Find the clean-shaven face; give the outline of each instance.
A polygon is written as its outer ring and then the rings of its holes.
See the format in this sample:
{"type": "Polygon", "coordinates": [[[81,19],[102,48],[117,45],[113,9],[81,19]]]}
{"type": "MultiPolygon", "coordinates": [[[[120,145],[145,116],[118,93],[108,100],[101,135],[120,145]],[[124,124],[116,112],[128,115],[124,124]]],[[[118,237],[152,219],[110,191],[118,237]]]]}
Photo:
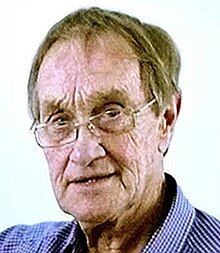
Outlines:
{"type": "MultiPolygon", "coordinates": [[[[73,215],[78,221],[94,224],[99,224],[107,221],[111,221],[141,206],[150,207],[163,177],[161,162],[161,154],[157,151],[160,140],[158,119],[152,110],[148,109],[135,118],[135,127],[130,131],[119,135],[107,134],[94,135],[88,129],[86,125],[81,126],[76,140],[70,144],[54,148],[43,148],[48,163],[52,184],[58,203],[64,211],[73,215]]],[[[97,113],[107,106],[131,107],[137,109],[144,105],[147,101],[141,88],[139,66],[128,44],[121,38],[114,36],[103,36],[92,43],[88,43],[86,50],[81,40],[55,44],[46,55],[40,68],[37,85],[40,104],[40,122],[47,122],[48,118],[56,114],[69,116],[78,122],[82,122],[96,112],[97,113]]]]}

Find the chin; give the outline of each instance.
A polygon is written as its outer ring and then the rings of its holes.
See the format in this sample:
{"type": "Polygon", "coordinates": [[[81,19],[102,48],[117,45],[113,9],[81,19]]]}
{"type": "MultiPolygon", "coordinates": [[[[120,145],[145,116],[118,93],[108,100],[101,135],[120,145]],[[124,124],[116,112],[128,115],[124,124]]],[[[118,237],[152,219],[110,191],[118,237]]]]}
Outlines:
{"type": "Polygon", "coordinates": [[[100,225],[111,221],[114,216],[112,213],[103,211],[104,210],[90,210],[84,211],[76,210],[78,211],[71,212],[71,214],[78,222],[82,224],[83,228],[93,228],[100,225]]]}
{"type": "Polygon", "coordinates": [[[74,217],[78,222],[82,224],[84,228],[89,227],[95,227],[104,223],[113,221],[116,217],[118,213],[116,209],[115,211],[112,205],[107,206],[102,204],[103,205],[97,204],[92,204],[86,203],[82,201],[81,203],[76,203],[73,205],[64,205],[60,204],[60,208],[66,213],[74,217]]]}

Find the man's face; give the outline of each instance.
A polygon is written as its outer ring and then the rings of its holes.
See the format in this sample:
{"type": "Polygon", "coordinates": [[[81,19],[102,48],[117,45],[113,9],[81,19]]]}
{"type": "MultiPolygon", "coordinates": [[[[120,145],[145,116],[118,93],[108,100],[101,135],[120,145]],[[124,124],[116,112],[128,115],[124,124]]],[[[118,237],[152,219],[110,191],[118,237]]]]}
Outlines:
{"type": "MultiPolygon", "coordinates": [[[[54,191],[59,204],[64,211],[73,215],[80,221],[97,224],[116,219],[132,209],[134,210],[143,205],[150,208],[163,177],[162,166],[162,157],[157,148],[160,142],[159,129],[159,121],[152,110],[148,109],[138,116],[135,120],[135,127],[130,131],[119,135],[107,134],[93,135],[86,126],[80,126],[77,138],[74,142],[64,146],[53,148],[45,148],[44,152],[49,165],[49,170],[54,191]]],[[[138,62],[134,58],[130,48],[125,41],[114,36],[98,39],[93,43],[88,44],[86,49],[81,41],[73,41],[54,45],[45,57],[40,69],[37,86],[40,104],[40,121],[45,122],[53,115],[58,114],[71,115],[76,121],[81,122],[108,105],[127,106],[136,109],[144,105],[146,101],[141,85],[138,62]]]]}

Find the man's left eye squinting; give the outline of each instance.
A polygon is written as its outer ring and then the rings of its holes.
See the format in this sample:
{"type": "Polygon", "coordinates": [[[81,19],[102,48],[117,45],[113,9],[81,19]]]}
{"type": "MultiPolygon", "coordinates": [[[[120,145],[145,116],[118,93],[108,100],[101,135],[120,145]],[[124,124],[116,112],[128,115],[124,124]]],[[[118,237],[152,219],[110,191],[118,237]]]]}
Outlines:
{"type": "Polygon", "coordinates": [[[121,111],[116,109],[109,109],[111,110],[107,110],[105,113],[106,116],[110,118],[112,118],[116,117],[121,114],[121,111]]]}

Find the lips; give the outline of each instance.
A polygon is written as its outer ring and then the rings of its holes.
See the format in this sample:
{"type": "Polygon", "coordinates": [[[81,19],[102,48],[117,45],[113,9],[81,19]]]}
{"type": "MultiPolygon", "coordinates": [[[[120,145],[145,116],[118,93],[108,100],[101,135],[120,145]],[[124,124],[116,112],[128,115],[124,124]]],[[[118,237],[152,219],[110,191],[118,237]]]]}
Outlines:
{"type": "Polygon", "coordinates": [[[94,175],[82,177],[77,178],[72,181],[73,183],[78,184],[85,184],[87,185],[98,182],[99,181],[105,180],[113,176],[116,173],[109,173],[111,174],[98,175],[94,175]]]}

